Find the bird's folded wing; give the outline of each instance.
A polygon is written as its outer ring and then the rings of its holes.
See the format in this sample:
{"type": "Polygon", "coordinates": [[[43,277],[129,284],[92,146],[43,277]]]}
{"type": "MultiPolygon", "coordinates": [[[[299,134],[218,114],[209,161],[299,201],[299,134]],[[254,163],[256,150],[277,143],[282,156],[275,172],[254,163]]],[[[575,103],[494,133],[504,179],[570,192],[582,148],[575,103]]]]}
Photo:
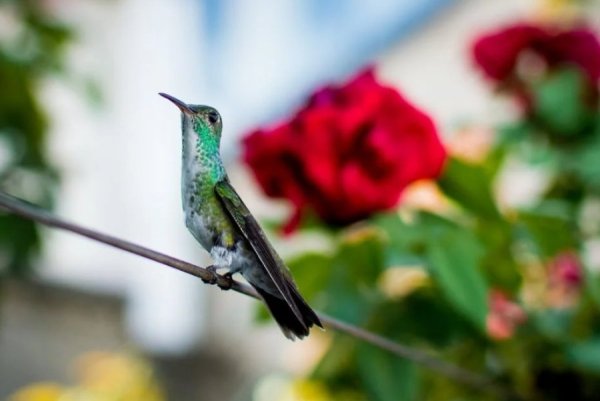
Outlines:
{"type": "Polygon", "coordinates": [[[263,267],[266,271],[280,293],[282,297],[291,308],[300,322],[304,321],[302,315],[293,299],[287,282],[286,275],[285,266],[268,241],[263,231],[235,190],[231,185],[227,179],[217,182],[215,188],[215,192],[228,216],[246,239],[263,267]]]}

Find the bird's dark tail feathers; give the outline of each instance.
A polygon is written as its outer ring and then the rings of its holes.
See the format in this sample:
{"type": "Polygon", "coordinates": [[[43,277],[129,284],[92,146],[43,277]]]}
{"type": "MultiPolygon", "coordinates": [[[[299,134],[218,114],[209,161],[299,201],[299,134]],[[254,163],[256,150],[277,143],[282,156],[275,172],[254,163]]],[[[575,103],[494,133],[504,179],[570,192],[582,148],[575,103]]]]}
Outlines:
{"type": "Polygon", "coordinates": [[[292,308],[284,299],[271,294],[258,287],[254,287],[264,300],[271,314],[278,324],[286,337],[292,340],[296,338],[302,339],[309,334],[309,330],[314,324],[322,328],[323,327],[317,315],[304,300],[301,296],[293,283],[287,283],[291,295],[297,309],[300,313],[302,318],[301,320],[297,317],[292,308]]]}

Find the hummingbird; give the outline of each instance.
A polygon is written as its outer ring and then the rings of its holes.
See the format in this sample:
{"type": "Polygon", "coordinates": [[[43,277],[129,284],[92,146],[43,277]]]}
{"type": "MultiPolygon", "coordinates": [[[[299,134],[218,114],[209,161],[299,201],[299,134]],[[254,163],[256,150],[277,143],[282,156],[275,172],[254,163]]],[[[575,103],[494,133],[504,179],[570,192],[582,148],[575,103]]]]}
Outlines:
{"type": "Polygon", "coordinates": [[[187,104],[168,94],[158,93],[176,105],[181,112],[182,128],[182,178],[181,182],[182,202],[186,226],[193,236],[211,255],[214,264],[208,267],[213,273],[222,268],[228,270],[225,276],[231,280],[233,274],[240,273],[258,292],[286,337],[292,340],[305,337],[313,325],[323,327],[317,315],[302,297],[289,271],[268,240],[260,226],[229,181],[220,154],[220,144],[222,129],[222,121],[219,112],[211,106],[187,104]]]}

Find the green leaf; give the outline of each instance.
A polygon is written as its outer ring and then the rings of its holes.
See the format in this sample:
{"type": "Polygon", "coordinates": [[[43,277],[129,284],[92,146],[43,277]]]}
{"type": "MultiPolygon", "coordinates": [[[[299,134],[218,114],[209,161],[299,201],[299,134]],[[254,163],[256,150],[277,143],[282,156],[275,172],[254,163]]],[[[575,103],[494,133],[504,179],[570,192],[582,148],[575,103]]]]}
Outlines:
{"type": "Polygon", "coordinates": [[[471,232],[440,216],[428,213],[420,213],[413,224],[409,226],[397,217],[380,216],[376,223],[379,227],[383,228],[390,237],[389,246],[397,247],[401,251],[408,249],[415,260],[419,260],[425,263],[447,298],[458,312],[467,318],[479,328],[484,327],[487,310],[487,286],[480,270],[480,266],[485,255],[483,247],[479,241],[471,232]]]}
{"type": "Polygon", "coordinates": [[[355,351],[357,341],[352,337],[341,335],[335,335],[327,352],[321,359],[310,375],[311,379],[326,381],[330,384],[339,384],[343,386],[350,382],[356,382],[356,365],[355,351]]]}
{"type": "Polygon", "coordinates": [[[600,375],[600,338],[595,338],[590,340],[567,346],[566,352],[570,362],[576,366],[600,375]]]}
{"type": "Polygon", "coordinates": [[[479,269],[480,264],[483,254],[483,248],[476,238],[466,230],[457,229],[447,230],[431,238],[428,250],[429,267],[447,299],[456,309],[478,327],[483,330],[488,309],[487,304],[487,297],[488,291],[486,283],[479,269]]]}
{"type": "Polygon", "coordinates": [[[596,119],[596,123],[597,127],[594,136],[588,140],[582,143],[575,149],[570,152],[564,152],[564,166],[575,174],[585,183],[593,186],[597,189],[600,188],[600,163],[597,162],[600,160],[600,114],[596,119]]]}
{"type": "Polygon", "coordinates": [[[492,221],[481,219],[478,222],[475,233],[482,244],[485,244],[486,250],[481,265],[485,274],[486,278],[496,286],[512,293],[517,292],[521,284],[522,278],[517,264],[513,256],[512,252],[514,244],[514,229],[512,225],[505,221],[492,221]]]}
{"type": "Polygon", "coordinates": [[[379,232],[373,228],[366,227],[349,233],[344,237],[339,246],[333,263],[343,268],[348,275],[354,282],[366,285],[374,285],[384,267],[383,248],[383,238],[379,232]]]}
{"type": "Polygon", "coordinates": [[[584,282],[585,290],[589,295],[598,308],[600,308],[600,283],[598,275],[593,272],[588,266],[583,266],[584,282]]]}
{"type": "Polygon", "coordinates": [[[402,299],[387,300],[379,305],[372,314],[368,324],[368,328],[389,338],[408,343],[426,343],[438,348],[446,347],[458,340],[465,338],[476,339],[479,333],[469,321],[461,317],[449,302],[439,293],[439,289],[430,286],[418,289],[402,299]]]}
{"type": "Polygon", "coordinates": [[[402,220],[397,213],[390,213],[386,214],[382,214],[378,215],[372,219],[373,223],[387,234],[389,241],[400,247],[407,247],[416,242],[420,241],[427,235],[416,225],[409,225],[402,220]]]}
{"type": "Polygon", "coordinates": [[[395,401],[400,400],[405,401],[418,400],[418,372],[414,364],[405,359],[402,359],[378,348],[365,344],[360,344],[358,348],[358,368],[359,374],[369,395],[369,400],[380,401],[395,401]]]}
{"type": "Polygon", "coordinates": [[[450,159],[445,167],[444,174],[439,181],[440,186],[447,196],[451,198],[468,210],[483,217],[493,219],[498,219],[500,215],[497,209],[491,190],[491,177],[484,168],[455,159],[450,159]]]}
{"type": "Polygon", "coordinates": [[[500,136],[498,145],[502,147],[513,145],[517,145],[521,143],[526,139],[532,134],[532,127],[528,121],[518,120],[518,121],[505,124],[497,128],[498,133],[500,136]]]}
{"type": "Polygon", "coordinates": [[[584,76],[579,70],[572,68],[559,70],[533,87],[533,98],[534,116],[551,132],[561,136],[572,136],[578,134],[589,125],[592,116],[590,108],[586,103],[586,92],[588,84],[584,76]]]}
{"type": "Polygon", "coordinates": [[[576,248],[578,243],[577,238],[577,232],[575,224],[568,215],[558,210],[552,210],[539,208],[534,210],[519,213],[519,220],[525,227],[528,235],[535,245],[542,256],[551,257],[566,249],[576,248]]]}
{"type": "Polygon", "coordinates": [[[295,280],[304,297],[311,302],[322,293],[327,286],[330,279],[333,261],[331,256],[320,253],[308,253],[288,261],[287,265],[292,272],[295,280]]]}
{"type": "Polygon", "coordinates": [[[367,228],[350,234],[341,242],[332,263],[331,274],[328,287],[323,297],[326,302],[326,311],[341,319],[354,324],[359,324],[367,319],[372,308],[379,300],[377,290],[376,281],[384,267],[383,239],[376,230],[367,228]]]}
{"type": "Polygon", "coordinates": [[[574,315],[572,310],[550,309],[542,310],[530,314],[530,318],[541,334],[550,339],[555,340],[564,340],[568,338],[568,332],[567,328],[571,327],[572,320],[574,315]]]}
{"type": "Polygon", "coordinates": [[[34,222],[12,215],[5,215],[0,213],[0,254],[5,258],[0,264],[0,278],[5,275],[24,276],[30,272],[30,258],[39,251],[40,245],[40,238],[39,231],[34,222]]]}
{"type": "Polygon", "coordinates": [[[397,213],[391,213],[389,214],[381,214],[372,219],[374,224],[386,234],[386,241],[384,245],[384,263],[386,267],[424,265],[422,255],[428,233],[421,225],[409,225],[400,219],[397,213]]]}

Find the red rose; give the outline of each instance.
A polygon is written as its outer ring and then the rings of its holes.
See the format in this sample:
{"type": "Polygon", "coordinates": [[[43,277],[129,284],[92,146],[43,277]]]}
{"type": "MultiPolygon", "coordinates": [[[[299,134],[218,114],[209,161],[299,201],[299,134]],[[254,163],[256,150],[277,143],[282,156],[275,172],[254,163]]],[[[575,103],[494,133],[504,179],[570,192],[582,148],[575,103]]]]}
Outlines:
{"type": "Polygon", "coordinates": [[[515,24],[484,35],[475,41],[472,49],[474,61],[490,79],[504,82],[515,75],[515,67],[520,56],[527,51],[537,55],[550,67],[572,65],[581,69],[594,85],[600,77],[600,43],[595,33],[587,28],[582,27],[564,30],[558,28],[538,26],[527,24],[515,24]]]}
{"type": "Polygon", "coordinates": [[[352,223],[376,212],[395,207],[405,186],[417,180],[436,177],[440,174],[446,155],[431,119],[412,105],[394,89],[378,83],[372,71],[368,70],[341,86],[328,86],[314,93],[304,107],[290,120],[274,128],[257,130],[243,140],[244,161],[250,166],[263,190],[269,196],[290,199],[296,211],[287,226],[288,232],[295,228],[303,211],[308,207],[327,223],[339,225],[352,223]]]}
{"type": "Polygon", "coordinates": [[[600,43],[594,32],[585,28],[576,29],[557,33],[548,39],[542,50],[545,57],[550,65],[567,64],[573,65],[581,69],[587,75],[591,82],[596,82],[600,77],[600,43]]]}
{"type": "Polygon", "coordinates": [[[537,44],[545,39],[547,34],[542,28],[531,25],[525,24],[516,24],[483,36],[476,40],[472,50],[474,59],[477,64],[489,78],[498,81],[506,81],[513,73],[519,57],[525,49],[531,49],[537,47],[537,44]]]}

